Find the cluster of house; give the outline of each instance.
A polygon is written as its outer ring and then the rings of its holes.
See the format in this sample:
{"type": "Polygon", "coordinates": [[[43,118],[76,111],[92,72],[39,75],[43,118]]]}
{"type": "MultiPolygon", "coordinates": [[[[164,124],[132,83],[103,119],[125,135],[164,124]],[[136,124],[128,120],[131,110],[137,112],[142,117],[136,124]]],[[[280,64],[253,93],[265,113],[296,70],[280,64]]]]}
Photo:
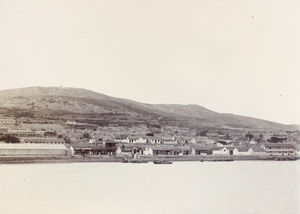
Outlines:
{"type": "MultiPolygon", "coordinates": [[[[77,154],[89,154],[93,155],[110,154],[120,154],[125,153],[130,154],[153,155],[292,155],[299,154],[299,145],[295,142],[287,141],[279,143],[271,143],[267,141],[259,142],[254,139],[241,138],[229,139],[217,133],[207,133],[207,136],[198,136],[190,134],[182,135],[178,133],[172,134],[165,132],[158,134],[139,134],[144,131],[135,129],[136,133],[126,134],[118,132],[120,128],[114,127],[103,127],[93,133],[91,132],[83,138],[84,130],[73,130],[66,131],[64,127],[58,124],[24,124],[16,126],[16,120],[11,119],[0,119],[0,125],[8,125],[6,126],[0,126],[0,134],[4,135],[7,134],[16,137],[20,139],[20,144],[53,144],[51,145],[61,144],[66,145],[65,136],[71,138],[69,147],[77,154]]],[[[72,127],[76,124],[76,121],[66,121],[65,125],[72,127]]]]}
{"type": "Polygon", "coordinates": [[[42,131],[33,131],[29,129],[17,129],[0,128],[0,133],[3,135],[10,135],[19,139],[20,139],[20,143],[30,143],[49,144],[64,144],[65,142],[65,140],[61,138],[57,138],[52,130],[42,131]],[[48,138],[47,134],[47,132],[50,136],[48,138]],[[52,135],[50,134],[53,133],[52,135]]]}
{"type": "Polygon", "coordinates": [[[181,138],[173,139],[175,138],[156,138],[148,136],[144,138],[137,137],[139,138],[128,137],[125,139],[119,139],[119,138],[107,140],[92,141],[88,144],[74,144],[72,146],[77,154],[89,154],[93,155],[108,154],[127,154],[154,155],[256,155],[285,155],[292,156],[300,153],[298,144],[288,142],[280,143],[263,143],[259,145],[242,145],[234,146],[230,143],[226,144],[217,142],[209,143],[204,142],[198,143],[193,138],[191,141],[187,141],[181,138]]]}

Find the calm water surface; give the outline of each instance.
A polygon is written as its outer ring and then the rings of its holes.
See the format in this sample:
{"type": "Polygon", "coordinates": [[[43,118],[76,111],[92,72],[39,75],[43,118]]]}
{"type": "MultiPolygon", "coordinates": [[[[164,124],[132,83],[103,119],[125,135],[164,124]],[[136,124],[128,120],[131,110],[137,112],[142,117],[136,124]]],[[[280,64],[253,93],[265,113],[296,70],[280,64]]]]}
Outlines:
{"type": "Polygon", "coordinates": [[[281,213],[296,214],[300,213],[299,201],[300,185],[300,161],[288,162],[256,161],[234,162],[176,162],[171,165],[137,164],[111,163],[85,163],[63,164],[32,164],[0,165],[0,213],[24,214],[85,213],[116,213],[133,214],[137,213],[180,214],[233,214],[253,213],[272,214],[281,213]]]}

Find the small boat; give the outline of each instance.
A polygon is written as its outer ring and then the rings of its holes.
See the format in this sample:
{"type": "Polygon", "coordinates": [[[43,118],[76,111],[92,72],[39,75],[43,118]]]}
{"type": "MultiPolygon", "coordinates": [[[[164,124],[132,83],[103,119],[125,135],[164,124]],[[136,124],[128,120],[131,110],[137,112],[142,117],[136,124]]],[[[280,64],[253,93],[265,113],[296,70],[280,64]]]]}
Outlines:
{"type": "Polygon", "coordinates": [[[156,160],[152,162],[155,164],[172,164],[173,162],[172,161],[164,160],[156,160]]]}
{"type": "Polygon", "coordinates": [[[150,161],[146,160],[134,159],[128,159],[124,158],[121,162],[126,163],[147,163],[150,161]]]}
{"type": "Polygon", "coordinates": [[[148,161],[146,160],[140,160],[134,159],[136,160],[131,160],[130,163],[148,163],[148,161]]]}
{"type": "Polygon", "coordinates": [[[127,158],[125,158],[120,162],[127,163],[129,162],[127,158]]]}
{"type": "Polygon", "coordinates": [[[233,161],[233,159],[224,159],[220,161],[228,161],[226,162],[230,161],[233,161]]]}

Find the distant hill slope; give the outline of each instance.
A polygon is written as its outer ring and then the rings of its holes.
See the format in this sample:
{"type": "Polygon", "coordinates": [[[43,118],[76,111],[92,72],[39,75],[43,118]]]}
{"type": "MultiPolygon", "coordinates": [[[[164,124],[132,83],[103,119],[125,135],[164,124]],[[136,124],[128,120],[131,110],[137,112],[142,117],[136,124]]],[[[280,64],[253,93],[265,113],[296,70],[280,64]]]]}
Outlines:
{"type": "Polygon", "coordinates": [[[0,102],[1,114],[25,118],[29,118],[62,119],[72,118],[77,120],[95,122],[95,124],[104,120],[110,123],[123,124],[155,124],[194,127],[216,127],[239,128],[276,129],[286,130],[288,126],[281,124],[263,120],[230,114],[217,113],[198,105],[159,104],[146,104],[126,99],[116,98],[85,89],[53,87],[29,87],[27,88],[12,89],[0,91],[0,102]]]}

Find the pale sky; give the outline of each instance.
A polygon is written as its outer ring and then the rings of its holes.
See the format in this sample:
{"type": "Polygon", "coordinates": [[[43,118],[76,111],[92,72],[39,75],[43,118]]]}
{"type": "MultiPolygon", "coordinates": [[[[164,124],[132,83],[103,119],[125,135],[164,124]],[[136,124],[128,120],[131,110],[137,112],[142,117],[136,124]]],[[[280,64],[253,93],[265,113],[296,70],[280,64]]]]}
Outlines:
{"type": "Polygon", "coordinates": [[[0,0],[0,90],[32,86],[57,86],[85,88],[111,96],[130,99],[141,102],[156,104],[160,103],[177,104],[197,104],[221,113],[230,113],[258,118],[288,124],[300,124],[300,0],[294,0],[131,0],[76,0],[0,0]]]}

